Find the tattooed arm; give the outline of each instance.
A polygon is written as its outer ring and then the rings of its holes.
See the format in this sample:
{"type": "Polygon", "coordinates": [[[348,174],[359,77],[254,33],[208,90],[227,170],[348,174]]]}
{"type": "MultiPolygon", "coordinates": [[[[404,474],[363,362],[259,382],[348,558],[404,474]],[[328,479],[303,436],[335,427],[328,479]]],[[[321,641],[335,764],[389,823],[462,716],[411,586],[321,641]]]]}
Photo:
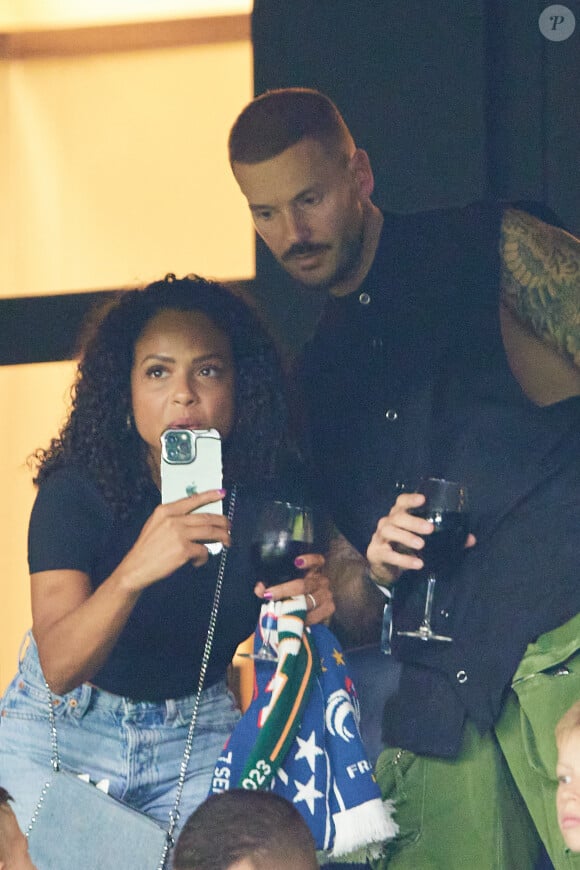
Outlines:
{"type": "Polygon", "coordinates": [[[547,343],[569,364],[580,370],[580,240],[560,229],[547,224],[525,212],[509,208],[504,214],[501,232],[500,248],[502,263],[501,286],[503,304],[514,317],[538,338],[547,343]]]}
{"type": "Polygon", "coordinates": [[[325,571],[330,580],[336,609],[331,626],[345,648],[376,642],[380,639],[382,616],[385,599],[383,595],[367,577],[368,565],[367,561],[338,531],[334,530],[326,558],[325,571]]]}

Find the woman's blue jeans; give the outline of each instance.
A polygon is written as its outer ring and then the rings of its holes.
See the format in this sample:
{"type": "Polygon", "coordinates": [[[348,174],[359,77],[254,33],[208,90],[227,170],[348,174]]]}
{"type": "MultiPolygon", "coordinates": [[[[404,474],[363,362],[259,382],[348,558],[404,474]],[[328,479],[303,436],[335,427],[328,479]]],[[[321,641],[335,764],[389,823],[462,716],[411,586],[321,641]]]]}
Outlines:
{"type": "MultiPolygon", "coordinates": [[[[194,696],[157,703],[132,701],[84,684],[66,695],[53,697],[60,759],[64,768],[77,773],[88,773],[92,782],[108,780],[110,794],[154,818],[165,826],[174,803],[176,787],[194,700],[194,696]]],[[[13,808],[23,831],[27,828],[50,770],[51,744],[47,695],[34,639],[29,635],[28,648],[19,663],[19,670],[0,702],[0,783],[14,798],[13,808]]],[[[180,826],[208,794],[215,762],[241,715],[223,680],[202,693],[190,762],[180,807],[180,826]]]]}

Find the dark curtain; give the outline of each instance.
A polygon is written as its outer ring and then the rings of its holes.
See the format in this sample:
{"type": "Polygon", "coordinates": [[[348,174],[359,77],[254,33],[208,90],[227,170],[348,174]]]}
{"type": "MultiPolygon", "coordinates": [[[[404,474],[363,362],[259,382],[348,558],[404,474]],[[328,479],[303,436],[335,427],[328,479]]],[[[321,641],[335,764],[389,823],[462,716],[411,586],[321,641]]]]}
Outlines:
{"type": "MultiPolygon", "coordinates": [[[[338,104],[358,144],[368,150],[375,173],[377,205],[393,211],[412,211],[463,204],[482,198],[536,202],[553,212],[570,231],[580,234],[580,0],[566,0],[566,6],[576,17],[576,29],[568,39],[553,42],[541,34],[538,21],[548,3],[535,0],[377,0],[255,0],[252,20],[254,55],[255,93],[282,86],[311,86],[326,92],[338,104]]],[[[316,315],[321,301],[289,284],[260,245],[257,258],[258,292],[287,345],[300,343],[316,315]]]]}

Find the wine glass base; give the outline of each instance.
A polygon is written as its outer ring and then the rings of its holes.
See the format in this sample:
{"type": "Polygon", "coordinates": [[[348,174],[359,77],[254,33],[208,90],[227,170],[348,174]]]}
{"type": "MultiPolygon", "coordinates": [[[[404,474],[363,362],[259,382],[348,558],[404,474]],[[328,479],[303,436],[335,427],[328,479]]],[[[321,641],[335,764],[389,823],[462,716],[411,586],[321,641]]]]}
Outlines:
{"type": "Polygon", "coordinates": [[[452,642],[452,638],[448,636],[439,635],[431,631],[431,629],[422,627],[415,631],[397,631],[397,635],[415,638],[425,641],[433,641],[452,642]]]}

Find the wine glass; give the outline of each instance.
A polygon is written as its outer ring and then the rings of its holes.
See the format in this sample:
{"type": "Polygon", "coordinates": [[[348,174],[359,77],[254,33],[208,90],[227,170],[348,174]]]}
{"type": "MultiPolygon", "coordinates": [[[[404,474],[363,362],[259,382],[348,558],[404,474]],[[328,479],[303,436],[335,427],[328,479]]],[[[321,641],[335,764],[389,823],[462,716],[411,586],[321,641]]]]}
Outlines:
{"type": "Polygon", "coordinates": [[[415,491],[425,495],[425,503],[410,512],[433,523],[433,532],[425,537],[425,546],[418,554],[424,563],[427,574],[427,592],[423,619],[419,628],[414,631],[397,631],[398,635],[418,638],[424,641],[434,640],[448,642],[452,641],[452,637],[433,633],[431,622],[435,584],[441,572],[452,570],[462,557],[469,528],[468,500],[466,487],[460,483],[437,478],[423,478],[415,491]]]}
{"type": "MultiPolygon", "coordinates": [[[[255,527],[251,547],[251,558],[257,573],[257,578],[267,586],[279,584],[295,578],[299,573],[293,561],[300,555],[312,551],[313,539],[313,523],[312,510],[308,507],[280,501],[272,501],[264,505],[255,527]]],[[[262,643],[257,653],[244,653],[243,655],[256,661],[277,661],[277,654],[270,641],[270,637],[274,620],[274,615],[271,608],[267,608],[264,618],[262,643]]]]}

